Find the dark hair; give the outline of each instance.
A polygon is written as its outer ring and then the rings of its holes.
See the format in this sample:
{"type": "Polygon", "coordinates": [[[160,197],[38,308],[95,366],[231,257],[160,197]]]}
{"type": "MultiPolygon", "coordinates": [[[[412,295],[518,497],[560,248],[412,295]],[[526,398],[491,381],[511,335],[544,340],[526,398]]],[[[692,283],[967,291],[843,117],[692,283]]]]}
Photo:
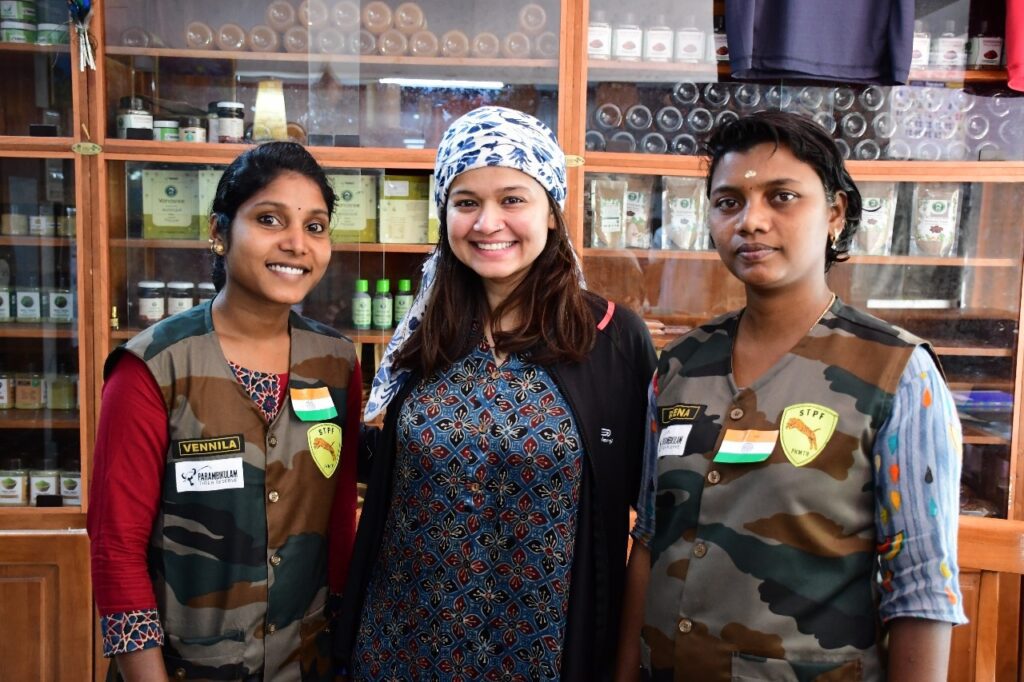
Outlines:
{"type": "MultiPolygon", "coordinates": [[[[321,166],[302,145],[292,142],[268,142],[249,149],[234,159],[224,172],[218,184],[210,213],[215,221],[215,232],[228,248],[230,240],[230,228],[240,206],[276,179],[282,173],[293,172],[309,178],[319,187],[324,199],[329,217],[333,214],[335,203],[335,194],[321,166]]],[[[219,292],[226,282],[225,259],[223,255],[213,254],[212,281],[219,292]]]]}
{"type": "Polygon", "coordinates": [[[820,178],[828,201],[833,202],[837,191],[842,191],[847,198],[844,226],[838,237],[826,246],[825,267],[826,273],[834,263],[847,261],[850,243],[860,223],[862,212],[862,199],[859,191],[845,167],[842,155],[829,135],[812,120],[797,114],[778,111],[766,111],[756,113],[727,122],[713,132],[706,145],[707,154],[710,159],[706,179],[706,194],[710,197],[711,181],[716,168],[724,155],[733,152],[745,152],[760,144],[767,143],[787,148],[796,158],[812,167],[820,178]]]}
{"type": "Polygon", "coordinates": [[[503,302],[490,313],[480,277],[456,257],[448,243],[445,212],[441,211],[440,237],[437,247],[438,257],[432,294],[427,303],[422,322],[396,354],[394,366],[414,369],[424,376],[447,367],[470,351],[476,340],[472,334],[470,320],[491,324],[510,312],[517,312],[519,321],[517,328],[509,331],[494,331],[495,350],[505,353],[529,352],[533,361],[543,365],[567,361],[580,362],[592,348],[596,338],[596,321],[577,276],[575,257],[561,209],[548,194],[548,202],[557,224],[550,230],[544,247],[523,279],[503,302]]]}

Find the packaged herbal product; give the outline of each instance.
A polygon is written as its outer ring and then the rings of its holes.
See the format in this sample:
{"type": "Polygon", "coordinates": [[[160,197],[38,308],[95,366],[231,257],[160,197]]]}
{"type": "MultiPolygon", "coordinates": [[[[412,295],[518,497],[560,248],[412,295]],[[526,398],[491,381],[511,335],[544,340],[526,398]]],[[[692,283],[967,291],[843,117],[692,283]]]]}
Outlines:
{"type": "Polygon", "coordinates": [[[897,197],[896,184],[891,182],[863,182],[858,185],[862,198],[862,217],[851,246],[851,253],[867,255],[890,255],[897,197]]]}
{"type": "Polygon", "coordinates": [[[650,218],[654,176],[630,176],[627,182],[626,205],[626,246],[630,248],[640,248],[645,249],[651,247],[650,218]]]}
{"type": "Polygon", "coordinates": [[[915,186],[910,249],[910,255],[940,256],[945,257],[955,255],[960,213],[961,186],[956,183],[922,183],[915,186]]]}
{"type": "Polygon", "coordinates": [[[625,247],[626,196],[628,188],[628,181],[604,177],[591,180],[591,200],[593,209],[592,246],[599,248],[621,248],[625,247]]]}
{"type": "Polygon", "coordinates": [[[704,194],[704,180],[697,178],[664,176],[663,181],[663,191],[662,195],[663,217],[661,248],[666,249],[701,250],[707,248],[706,204],[704,194]]]}

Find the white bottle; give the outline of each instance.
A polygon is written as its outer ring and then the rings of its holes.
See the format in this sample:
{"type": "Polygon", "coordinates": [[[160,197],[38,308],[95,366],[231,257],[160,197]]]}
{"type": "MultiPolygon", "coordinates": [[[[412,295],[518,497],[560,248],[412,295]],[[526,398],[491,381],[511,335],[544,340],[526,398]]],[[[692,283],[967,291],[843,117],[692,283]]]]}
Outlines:
{"type": "Polygon", "coordinates": [[[931,36],[925,29],[923,20],[917,19],[914,23],[914,30],[912,46],[912,56],[910,64],[910,68],[926,68],[929,62],[931,47],[931,36]]]}
{"type": "Polygon", "coordinates": [[[998,68],[1002,61],[1003,41],[1002,37],[989,34],[988,21],[980,21],[979,33],[970,39],[968,50],[968,64],[971,69],[993,69],[998,68]]]}
{"type": "Polygon", "coordinates": [[[694,16],[688,15],[683,27],[676,32],[675,39],[675,62],[698,63],[705,59],[705,49],[706,37],[704,31],[697,28],[694,16]]]}
{"type": "Polygon", "coordinates": [[[946,20],[945,31],[931,41],[932,52],[930,61],[932,66],[943,68],[963,68],[966,64],[966,43],[965,36],[956,34],[956,24],[954,20],[946,20]]]}
{"type": "Polygon", "coordinates": [[[588,58],[593,59],[599,59],[606,60],[611,58],[612,50],[612,29],[603,10],[594,10],[588,28],[588,58]]]}
{"type": "Polygon", "coordinates": [[[666,23],[664,15],[658,15],[653,26],[646,29],[644,33],[643,50],[643,58],[648,61],[663,62],[671,61],[673,56],[673,31],[666,23]]]}
{"type": "Polygon", "coordinates": [[[623,21],[616,26],[613,31],[612,54],[615,59],[626,61],[638,61],[642,58],[643,32],[636,23],[634,16],[630,11],[624,15],[623,21]]]}

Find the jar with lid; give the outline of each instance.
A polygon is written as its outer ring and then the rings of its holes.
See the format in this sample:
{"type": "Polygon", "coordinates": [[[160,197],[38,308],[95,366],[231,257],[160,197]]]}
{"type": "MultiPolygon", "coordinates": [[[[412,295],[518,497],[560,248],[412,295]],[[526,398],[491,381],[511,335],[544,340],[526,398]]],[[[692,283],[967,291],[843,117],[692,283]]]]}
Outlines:
{"type": "Polygon", "coordinates": [[[14,297],[15,295],[15,288],[8,284],[2,284],[0,287],[0,323],[9,322],[14,321],[14,317],[16,305],[14,297]]]}
{"type": "Polygon", "coordinates": [[[167,284],[166,307],[166,314],[170,316],[189,309],[193,307],[195,303],[194,294],[194,286],[192,282],[178,281],[172,281],[167,284]]]}
{"type": "Polygon", "coordinates": [[[179,133],[180,125],[177,120],[165,119],[162,119],[153,121],[153,136],[154,140],[163,141],[178,141],[180,138],[179,133]]]}
{"type": "Polygon", "coordinates": [[[195,116],[191,116],[186,119],[186,123],[185,127],[180,129],[180,137],[182,141],[189,142],[206,142],[206,130],[202,127],[200,118],[195,116]]]}
{"type": "Polygon", "coordinates": [[[116,119],[117,137],[123,139],[151,139],[154,125],[152,112],[146,109],[143,98],[127,96],[120,98],[116,119]]]}
{"type": "Polygon", "coordinates": [[[52,410],[76,410],[76,378],[73,374],[59,373],[47,376],[46,407],[52,410]]]}
{"type": "Polygon", "coordinates": [[[0,461],[0,506],[27,506],[29,501],[29,481],[28,470],[24,467],[22,457],[8,457],[0,461]]]}
{"type": "Polygon", "coordinates": [[[42,292],[35,275],[30,275],[19,282],[15,290],[15,314],[17,322],[24,323],[40,323],[42,319],[42,292]]]}
{"type": "Polygon", "coordinates": [[[48,237],[52,237],[56,235],[56,208],[54,204],[49,202],[43,202],[38,205],[36,215],[29,216],[29,234],[33,236],[48,237]]]}
{"type": "Polygon", "coordinates": [[[137,283],[137,313],[138,323],[142,326],[149,326],[163,319],[166,313],[165,290],[165,282],[144,280],[137,283]]]}
{"type": "Polygon", "coordinates": [[[81,467],[80,460],[76,458],[67,460],[64,465],[60,467],[59,474],[59,487],[60,493],[63,499],[63,506],[79,506],[81,503],[81,467]]]}
{"type": "Polygon", "coordinates": [[[227,101],[219,101],[217,105],[217,119],[218,141],[222,143],[242,143],[244,136],[244,106],[241,102],[227,101]]]}
{"type": "Polygon", "coordinates": [[[197,305],[201,304],[207,301],[212,301],[215,297],[217,292],[214,284],[210,282],[202,282],[197,285],[196,289],[197,305]]]}
{"type": "Polygon", "coordinates": [[[38,495],[55,495],[59,493],[59,478],[60,472],[58,468],[56,456],[43,456],[39,468],[34,468],[29,471],[30,493],[30,506],[36,506],[38,495]]]}
{"type": "Polygon", "coordinates": [[[14,406],[14,374],[7,371],[0,370],[0,410],[12,409],[14,406]]]}
{"type": "Polygon", "coordinates": [[[66,278],[60,277],[56,286],[47,290],[47,321],[60,324],[70,324],[74,318],[74,301],[71,290],[68,285],[66,278]]]}
{"type": "Polygon", "coordinates": [[[43,375],[31,369],[29,371],[17,373],[15,377],[14,388],[14,408],[21,410],[42,410],[46,403],[46,383],[43,375]]]}

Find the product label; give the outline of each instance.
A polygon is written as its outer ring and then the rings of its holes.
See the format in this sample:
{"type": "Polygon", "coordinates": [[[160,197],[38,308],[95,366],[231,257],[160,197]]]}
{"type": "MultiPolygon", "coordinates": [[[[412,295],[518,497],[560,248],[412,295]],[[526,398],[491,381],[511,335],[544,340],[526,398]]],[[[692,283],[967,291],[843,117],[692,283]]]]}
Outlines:
{"type": "Polygon", "coordinates": [[[5,473],[0,475],[0,505],[5,506],[26,506],[28,503],[28,485],[27,476],[23,474],[12,475],[12,474],[5,473]]]}
{"type": "Polygon", "coordinates": [[[73,303],[69,292],[65,291],[51,291],[49,294],[49,320],[55,322],[71,322],[73,318],[73,303]]]}
{"type": "Polygon", "coordinates": [[[931,63],[936,66],[945,67],[963,67],[966,63],[965,42],[963,36],[941,36],[932,41],[932,55],[931,63]]]}
{"type": "Polygon", "coordinates": [[[722,33],[715,33],[713,37],[714,53],[717,61],[729,61],[729,51],[726,34],[722,33]]]}
{"type": "Polygon", "coordinates": [[[675,57],[676,61],[694,63],[699,62],[703,59],[705,50],[705,34],[701,31],[690,29],[684,29],[677,32],[675,38],[675,57]]]}
{"type": "Polygon", "coordinates": [[[179,128],[154,128],[154,139],[162,141],[179,141],[179,128]]]}
{"type": "Polygon", "coordinates": [[[353,326],[357,329],[369,329],[372,321],[372,311],[371,300],[369,296],[354,297],[352,310],[353,320],[353,326]]]}
{"type": "Polygon", "coordinates": [[[38,290],[20,290],[16,292],[16,300],[17,310],[16,315],[19,321],[35,321],[37,322],[41,320],[41,296],[38,290]]]}
{"type": "Polygon", "coordinates": [[[2,0],[0,3],[0,19],[22,22],[34,22],[37,17],[36,7],[35,3],[28,0],[2,0]]]}
{"type": "Polygon", "coordinates": [[[390,296],[374,296],[372,300],[372,323],[374,328],[381,329],[388,329],[392,327],[393,314],[392,301],[390,296]]]}
{"type": "Polygon", "coordinates": [[[337,200],[330,227],[332,242],[376,242],[376,178],[371,175],[329,175],[328,178],[335,192],[337,200]]]}
{"type": "Polygon", "coordinates": [[[618,59],[639,59],[642,55],[642,43],[643,39],[642,32],[639,28],[618,28],[614,32],[613,54],[618,59]]]}
{"type": "Polygon", "coordinates": [[[643,51],[644,59],[652,61],[668,61],[672,59],[673,33],[672,29],[648,29],[645,35],[644,46],[643,51]]]}
{"type": "Polygon", "coordinates": [[[122,138],[126,138],[126,130],[130,128],[137,129],[153,129],[153,119],[152,115],[144,114],[121,114],[116,117],[117,125],[118,137],[122,138]]]}
{"type": "Polygon", "coordinates": [[[167,315],[169,316],[189,309],[194,306],[194,301],[192,297],[167,297],[167,315]]]}
{"type": "Polygon", "coordinates": [[[0,376],[0,409],[10,409],[13,407],[12,398],[12,380],[6,376],[0,376]]]}
{"type": "Polygon", "coordinates": [[[184,142],[206,142],[206,131],[200,127],[187,127],[181,130],[181,136],[184,142]]]}
{"type": "Polygon", "coordinates": [[[59,481],[60,491],[65,506],[72,506],[80,504],[81,494],[81,477],[79,472],[61,472],[59,481]]]}
{"type": "Polygon", "coordinates": [[[622,206],[621,202],[615,199],[600,199],[601,230],[606,234],[618,233],[622,231],[622,206]]]}
{"type": "Polygon", "coordinates": [[[588,56],[591,58],[608,59],[611,55],[611,27],[607,25],[590,25],[588,28],[588,56]]]}
{"type": "Polygon", "coordinates": [[[224,143],[241,142],[244,136],[244,119],[238,118],[218,118],[217,123],[217,129],[219,142],[224,143]]]}
{"type": "Polygon", "coordinates": [[[13,305],[12,303],[13,291],[5,287],[0,287],[0,322],[9,322],[13,320],[13,305]]]}
{"type": "Polygon", "coordinates": [[[924,68],[928,66],[930,54],[930,36],[927,34],[915,34],[913,39],[912,50],[911,68],[924,68]]]}
{"type": "Polygon", "coordinates": [[[855,240],[858,251],[865,254],[882,255],[887,253],[892,230],[889,200],[884,198],[865,196],[863,200],[863,213],[861,223],[855,236],[855,240]]]}
{"type": "Polygon", "coordinates": [[[30,505],[35,506],[38,495],[48,495],[57,494],[59,490],[58,485],[58,477],[56,473],[50,474],[37,474],[33,472],[30,478],[30,505]]]}
{"type": "Polygon", "coordinates": [[[165,300],[161,297],[153,297],[151,298],[138,298],[138,316],[141,321],[150,323],[159,321],[165,316],[165,300]]]}
{"type": "Polygon", "coordinates": [[[175,462],[175,479],[177,492],[204,492],[228,489],[244,488],[243,458],[239,457],[230,457],[225,459],[199,461],[187,460],[175,462]]]}
{"type": "Polygon", "coordinates": [[[198,175],[196,171],[186,171],[144,170],[142,174],[143,190],[143,237],[151,239],[169,238],[188,239],[198,239],[201,220],[205,221],[206,216],[200,216],[198,205],[198,175]]]}
{"type": "Polygon", "coordinates": [[[394,321],[396,326],[404,317],[408,312],[412,305],[413,300],[413,296],[408,294],[395,295],[394,304],[394,321]]]}
{"type": "Polygon", "coordinates": [[[1001,65],[1002,55],[1003,41],[1001,37],[993,36],[978,36],[971,39],[968,52],[969,56],[969,65],[974,66],[997,66],[1001,65]]]}

